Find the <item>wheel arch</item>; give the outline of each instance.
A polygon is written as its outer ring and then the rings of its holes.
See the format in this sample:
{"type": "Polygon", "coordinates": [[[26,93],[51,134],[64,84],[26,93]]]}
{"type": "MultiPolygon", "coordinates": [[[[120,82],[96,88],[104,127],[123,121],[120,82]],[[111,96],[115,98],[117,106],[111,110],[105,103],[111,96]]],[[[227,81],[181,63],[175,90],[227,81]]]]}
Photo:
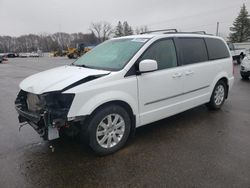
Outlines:
{"type": "Polygon", "coordinates": [[[223,81],[226,85],[226,90],[227,88],[226,95],[226,100],[228,98],[229,86],[229,80],[226,74],[223,74],[217,77],[216,78],[212,86],[211,94],[211,96],[216,85],[219,81],[223,81]]]}
{"type": "Polygon", "coordinates": [[[131,121],[131,127],[130,136],[128,137],[133,137],[135,133],[136,127],[136,116],[133,111],[132,107],[126,102],[122,100],[114,100],[106,102],[105,102],[94,109],[91,114],[87,117],[87,119],[91,118],[96,112],[106,106],[111,105],[117,105],[123,107],[128,113],[130,117],[131,121]]]}

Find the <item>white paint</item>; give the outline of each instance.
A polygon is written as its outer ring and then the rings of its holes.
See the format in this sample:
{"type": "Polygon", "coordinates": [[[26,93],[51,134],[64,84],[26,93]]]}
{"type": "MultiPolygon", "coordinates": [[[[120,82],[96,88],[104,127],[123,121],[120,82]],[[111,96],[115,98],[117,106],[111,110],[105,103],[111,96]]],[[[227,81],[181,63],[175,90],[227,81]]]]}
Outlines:
{"type": "MultiPolygon", "coordinates": [[[[125,77],[128,71],[134,64],[145,50],[156,40],[168,37],[203,37],[223,39],[212,36],[193,34],[160,34],[156,35],[140,35],[139,38],[149,38],[150,40],[142,47],[122,70],[117,72],[112,72],[106,76],[100,78],[77,86],[64,93],[74,93],[75,97],[68,114],[68,118],[90,115],[96,108],[105,103],[119,100],[127,103],[131,108],[136,118],[136,125],[137,127],[162,119],[181,112],[202,104],[209,102],[212,93],[216,83],[224,76],[228,81],[229,89],[232,87],[234,79],[233,72],[232,57],[224,59],[211,61],[183,66],[141,74],[137,76],[135,75],[125,77]]],[[[26,79],[20,84],[21,89],[38,94],[60,90],[88,76],[95,75],[110,73],[107,71],[103,71],[69,66],[64,66],[37,74],[26,79]]],[[[135,36],[125,37],[126,38],[135,38],[135,36]]]]}

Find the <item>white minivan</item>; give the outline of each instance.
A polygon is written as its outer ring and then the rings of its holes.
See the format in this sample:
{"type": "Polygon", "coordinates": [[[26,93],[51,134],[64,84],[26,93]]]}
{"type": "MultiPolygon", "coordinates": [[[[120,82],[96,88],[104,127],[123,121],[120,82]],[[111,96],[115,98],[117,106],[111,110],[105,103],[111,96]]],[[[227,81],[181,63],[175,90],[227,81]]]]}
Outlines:
{"type": "Polygon", "coordinates": [[[30,76],[20,83],[21,90],[18,95],[15,104],[20,123],[28,122],[45,140],[53,140],[64,134],[71,136],[79,135],[88,141],[91,148],[99,155],[104,155],[112,153],[124,146],[130,135],[135,132],[135,128],[160,120],[200,105],[205,104],[212,109],[219,109],[227,98],[234,81],[232,57],[226,43],[222,38],[204,34],[168,32],[164,33],[153,33],[112,39],[101,44],[77,60],[73,64],[56,68],[30,76]]]}

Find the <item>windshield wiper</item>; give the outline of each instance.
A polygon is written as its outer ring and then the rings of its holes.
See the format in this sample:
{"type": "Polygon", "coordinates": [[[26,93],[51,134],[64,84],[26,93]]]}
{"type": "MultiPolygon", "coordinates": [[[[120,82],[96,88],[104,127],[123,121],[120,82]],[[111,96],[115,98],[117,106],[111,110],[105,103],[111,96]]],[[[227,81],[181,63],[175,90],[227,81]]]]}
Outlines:
{"type": "Polygon", "coordinates": [[[93,68],[89,66],[82,64],[84,65],[79,65],[73,64],[74,66],[86,68],[93,68]]]}

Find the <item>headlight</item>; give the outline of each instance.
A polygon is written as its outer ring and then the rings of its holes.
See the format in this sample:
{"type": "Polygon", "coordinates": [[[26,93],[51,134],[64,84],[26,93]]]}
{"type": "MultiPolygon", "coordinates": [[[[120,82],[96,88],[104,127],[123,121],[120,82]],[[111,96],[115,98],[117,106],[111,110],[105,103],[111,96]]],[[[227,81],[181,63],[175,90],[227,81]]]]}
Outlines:
{"type": "Polygon", "coordinates": [[[75,95],[73,94],[64,94],[57,92],[50,92],[52,93],[47,93],[42,95],[41,97],[44,99],[46,106],[46,107],[56,109],[69,109],[73,101],[75,95]]]}

